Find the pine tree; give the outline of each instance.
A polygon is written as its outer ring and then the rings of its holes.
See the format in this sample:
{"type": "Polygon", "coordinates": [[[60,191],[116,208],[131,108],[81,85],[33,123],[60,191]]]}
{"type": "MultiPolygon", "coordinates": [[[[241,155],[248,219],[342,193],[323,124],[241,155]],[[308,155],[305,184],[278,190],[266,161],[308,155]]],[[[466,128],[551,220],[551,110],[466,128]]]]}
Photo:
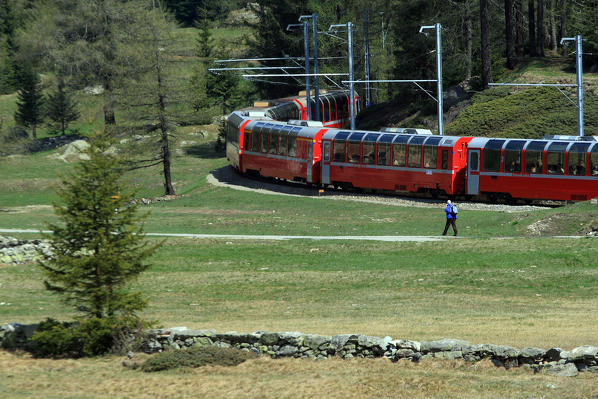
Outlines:
{"type": "Polygon", "coordinates": [[[44,116],[43,108],[44,104],[44,97],[42,92],[40,80],[36,72],[29,68],[22,70],[21,77],[20,88],[18,92],[17,103],[17,109],[14,115],[15,121],[25,127],[31,127],[33,139],[37,139],[36,128],[43,120],[44,116]]]}
{"type": "Polygon", "coordinates": [[[61,222],[46,225],[54,234],[44,236],[50,241],[52,255],[45,255],[41,265],[45,278],[44,283],[47,289],[63,295],[64,301],[74,306],[87,317],[103,318],[122,316],[133,316],[145,307],[146,301],[139,293],[130,291],[126,285],[150,266],[146,261],[159,245],[149,246],[144,237],[142,222],[146,215],[137,215],[137,205],[132,201],[133,194],[122,181],[122,170],[117,159],[107,154],[108,143],[102,135],[98,135],[85,152],[89,158],[76,164],[73,171],[62,179],[61,186],[57,191],[62,204],[54,203],[54,209],[61,222]]]}
{"type": "Polygon", "coordinates": [[[194,67],[190,82],[191,102],[194,110],[199,111],[200,109],[210,107],[210,102],[207,93],[207,85],[208,65],[212,60],[211,58],[213,46],[213,40],[211,36],[210,22],[207,17],[207,11],[203,9],[199,11],[200,17],[195,24],[198,29],[198,35],[196,43],[196,54],[199,60],[194,67]]]}
{"type": "Polygon", "coordinates": [[[76,120],[80,117],[80,113],[77,108],[76,104],[70,94],[64,90],[64,83],[60,81],[55,92],[48,94],[47,101],[46,114],[49,119],[59,126],[63,136],[69,123],[76,120]]]}

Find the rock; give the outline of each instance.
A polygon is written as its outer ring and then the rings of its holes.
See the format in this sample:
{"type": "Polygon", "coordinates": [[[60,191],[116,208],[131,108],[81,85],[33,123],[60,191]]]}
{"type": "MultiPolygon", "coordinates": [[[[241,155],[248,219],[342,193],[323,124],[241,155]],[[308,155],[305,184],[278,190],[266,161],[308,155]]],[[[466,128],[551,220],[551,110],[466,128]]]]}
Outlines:
{"type": "Polygon", "coordinates": [[[331,336],[324,336],[313,334],[306,334],[303,338],[303,344],[308,347],[315,350],[319,349],[323,345],[329,344],[331,340],[331,336]]]}
{"type": "Polygon", "coordinates": [[[408,358],[413,357],[416,352],[410,349],[397,349],[394,355],[395,357],[395,359],[408,358]]]}
{"type": "Polygon", "coordinates": [[[557,361],[561,360],[561,356],[562,350],[561,348],[551,348],[545,353],[544,358],[548,361],[557,361]]]}
{"type": "Polygon", "coordinates": [[[362,335],[358,335],[357,343],[360,347],[371,349],[375,355],[382,355],[386,351],[387,347],[391,340],[391,338],[389,337],[382,338],[362,335]]]}
{"type": "Polygon", "coordinates": [[[560,364],[554,365],[547,369],[547,373],[553,375],[561,377],[575,377],[580,373],[574,363],[567,363],[565,364],[560,364]]]}
{"type": "Polygon", "coordinates": [[[452,339],[442,339],[442,340],[422,342],[421,346],[421,350],[423,353],[430,352],[442,352],[459,351],[468,350],[471,346],[470,342],[460,340],[452,339]]]}
{"type": "Polygon", "coordinates": [[[213,344],[213,342],[210,338],[206,337],[196,337],[194,342],[193,345],[193,346],[197,346],[199,347],[213,344]]]}
{"type": "Polygon", "coordinates": [[[598,355],[598,348],[593,346],[583,346],[572,349],[569,353],[567,357],[568,361],[573,362],[581,361],[586,360],[596,360],[596,356],[598,355]]]}
{"type": "Polygon", "coordinates": [[[521,350],[520,353],[519,357],[523,360],[532,361],[538,361],[542,359],[546,353],[546,350],[538,348],[532,347],[526,347],[521,350]]]}
{"type": "Polygon", "coordinates": [[[394,340],[389,342],[389,344],[394,346],[399,349],[410,349],[416,352],[420,352],[421,350],[421,343],[417,341],[405,340],[394,340]]]}
{"type": "Polygon", "coordinates": [[[350,340],[356,340],[358,337],[358,335],[350,334],[342,334],[340,335],[336,335],[332,336],[331,341],[331,346],[337,351],[344,347],[346,343],[350,340]]]}
{"type": "Polygon", "coordinates": [[[260,336],[259,341],[259,342],[267,346],[271,346],[277,343],[278,341],[278,334],[276,333],[265,333],[260,336]]]}
{"type": "Polygon", "coordinates": [[[284,344],[284,343],[296,346],[302,346],[303,344],[304,337],[302,333],[300,332],[282,332],[278,334],[280,344],[284,344]]]}
{"type": "Polygon", "coordinates": [[[287,345],[285,346],[284,346],[275,354],[278,356],[291,356],[295,355],[298,351],[298,348],[293,346],[287,345]]]}
{"type": "Polygon", "coordinates": [[[252,334],[225,333],[225,334],[215,334],[216,339],[227,341],[231,343],[248,343],[253,344],[259,341],[260,335],[252,334]]]}

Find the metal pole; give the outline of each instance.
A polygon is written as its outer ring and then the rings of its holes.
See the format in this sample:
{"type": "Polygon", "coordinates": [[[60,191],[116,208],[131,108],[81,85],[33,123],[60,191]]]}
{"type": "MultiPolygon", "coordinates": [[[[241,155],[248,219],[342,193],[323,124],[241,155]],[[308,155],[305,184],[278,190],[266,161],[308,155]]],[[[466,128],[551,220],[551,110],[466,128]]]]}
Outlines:
{"type": "Polygon", "coordinates": [[[583,97],[582,74],[582,40],[581,35],[575,35],[576,47],[576,62],[577,84],[577,103],[578,113],[578,136],[584,136],[583,104],[583,97]]]}
{"type": "Polygon", "coordinates": [[[355,115],[354,108],[355,104],[354,97],[354,79],[353,60],[352,29],[353,27],[352,22],[348,22],[347,25],[348,34],[349,70],[349,78],[351,82],[350,85],[350,116],[351,130],[355,130],[355,115]]]}
{"type": "Polygon", "coordinates": [[[306,119],[311,121],[311,115],[310,92],[310,88],[309,63],[310,65],[309,58],[309,33],[308,22],[304,20],[303,25],[304,41],[305,63],[305,70],[306,78],[305,76],[306,98],[306,102],[307,114],[306,119]]]}
{"type": "Polygon", "coordinates": [[[370,80],[369,44],[368,25],[368,12],[367,7],[364,11],[364,25],[365,47],[365,80],[369,82],[366,85],[366,107],[370,107],[372,104],[371,97],[371,93],[369,80],[370,80]]]}
{"type": "Polygon", "coordinates": [[[319,80],[317,76],[318,72],[318,57],[317,34],[317,20],[318,14],[312,14],[313,43],[314,65],[314,74],[317,74],[314,78],[314,87],[315,113],[315,121],[321,121],[320,115],[319,98],[319,80]]]}
{"type": "Polygon", "coordinates": [[[443,135],[443,102],[442,79],[442,52],[441,29],[441,23],[434,24],[436,28],[437,64],[437,87],[438,121],[438,127],[439,135],[443,135]]]}

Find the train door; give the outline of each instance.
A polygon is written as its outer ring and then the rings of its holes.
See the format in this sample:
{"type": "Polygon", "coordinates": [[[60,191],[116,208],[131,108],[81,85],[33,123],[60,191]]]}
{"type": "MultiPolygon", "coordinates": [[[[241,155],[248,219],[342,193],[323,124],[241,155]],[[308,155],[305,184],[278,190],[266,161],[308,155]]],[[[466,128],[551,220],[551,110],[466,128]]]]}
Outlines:
{"type": "Polygon", "coordinates": [[[472,195],[479,195],[479,168],[480,150],[470,150],[468,154],[467,172],[467,194],[472,195]]]}
{"type": "Polygon", "coordinates": [[[309,142],[308,146],[307,163],[307,180],[308,184],[313,182],[312,176],[313,158],[313,143],[309,142]]]}
{"type": "Polygon", "coordinates": [[[330,184],[330,160],[331,162],[330,153],[331,141],[323,141],[323,148],[322,160],[321,164],[322,166],[321,172],[322,176],[321,177],[322,184],[330,184]]]}

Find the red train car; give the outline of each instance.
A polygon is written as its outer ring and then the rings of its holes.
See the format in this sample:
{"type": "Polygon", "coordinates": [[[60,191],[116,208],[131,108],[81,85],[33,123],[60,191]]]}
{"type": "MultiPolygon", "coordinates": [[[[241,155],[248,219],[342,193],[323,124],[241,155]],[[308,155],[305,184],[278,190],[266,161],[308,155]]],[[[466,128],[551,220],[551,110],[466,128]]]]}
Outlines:
{"type": "MultiPolygon", "coordinates": [[[[577,201],[587,200],[598,196],[598,141],[565,140],[534,140],[487,138],[475,138],[468,144],[468,162],[466,194],[470,196],[483,196],[491,200],[540,199],[544,200],[577,201]]],[[[585,137],[589,140],[593,137],[585,137]]]]}
{"type": "Polygon", "coordinates": [[[320,147],[316,144],[327,129],[321,127],[317,128],[293,125],[274,121],[257,120],[246,123],[241,133],[241,137],[239,170],[244,173],[252,173],[267,177],[274,177],[294,181],[301,181],[309,183],[319,183],[319,165],[317,161],[321,155],[320,147]]]}
{"type": "MultiPolygon", "coordinates": [[[[317,105],[314,97],[310,97],[310,105],[312,114],[312,118],[315,122],[315,109],[319,106],[320,117],[316,120],[322,122],[323,126],[331,128],[340,128],[348,126],[350,119],[350,96],[348,91],[335,91],[327,93],[323,93],[319,95],[319,101],[317,105]]],[[[302,120],[307,120],[307,101],[305,97],[298,97],[293,100],[300,106],[302,120]]],[[[356,115],[360,112],[361,108],[360,98],[356,95],[354,101],[354,111],[356,115]]]]}
{"type": "Polygon", "coordinates": [[[356,131],[330,130],[323,135],[321,177],[322,185],[330,184],[342,187],[357,187],[402,192],[425,192],[435,195],[453,195],[463,192],[466,160],[466,147],[471,138],[467,137],[442,136],[356,131]]]}
{"type": "MultiPolygon", "coordinates": [[[[465,196],[491,200],[542,200],[579,201],[598,197],[598,142],[593,137],[562,139],[533,140],[442,136],[396,132],[350,131],[326,127],[317,122],[298,121],[294,124],[271,119],[264,111],[234,111],[227,119],[227,156],[232,166],[242,172],[325,186],[329,185],[399,192],[428,193],[432,195],[465,196]]],[[[278,105],[270,109],[282,114],[293,109],[286,104],[284,109],[278,105]]]]}

